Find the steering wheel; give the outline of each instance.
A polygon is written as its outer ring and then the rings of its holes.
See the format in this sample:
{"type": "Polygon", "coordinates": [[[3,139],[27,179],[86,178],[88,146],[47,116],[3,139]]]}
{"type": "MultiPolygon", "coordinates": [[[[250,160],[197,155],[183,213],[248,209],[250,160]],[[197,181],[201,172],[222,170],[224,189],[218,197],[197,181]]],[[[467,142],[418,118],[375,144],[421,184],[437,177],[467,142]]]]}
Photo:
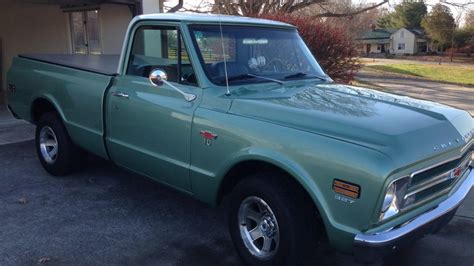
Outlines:
{"type": "Polygon", "coordinates": [[[275,73],[284,71],[286,69],[286,65],[282,60],[278,59],[272,59],[270,62],[265,65],[263,69],[275,72],[275,73]]]}

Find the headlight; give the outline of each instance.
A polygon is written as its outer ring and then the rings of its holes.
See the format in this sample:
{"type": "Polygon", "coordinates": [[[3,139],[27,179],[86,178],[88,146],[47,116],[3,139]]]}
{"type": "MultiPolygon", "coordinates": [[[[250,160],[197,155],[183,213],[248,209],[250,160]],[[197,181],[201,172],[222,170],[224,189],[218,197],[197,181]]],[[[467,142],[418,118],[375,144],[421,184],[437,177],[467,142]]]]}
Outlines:
{"type": "Polygon", "coordinates": [[[405,177],[397,180],[389,185],[386,191],[382,205],[379,220],[381,221],[390,217],[396,214],[405,206],[405,202],[404,197],[406,193],[408,185],[409,177],[405,177]]]}
{"type": "Polygon", "coordinates": [[[395,196],[395,187],[396,187],[395,183],[392,183],[387,190],[383,203],[382,208],[382,213],[386,212],[392,204],[394,202],[395,196]]]}

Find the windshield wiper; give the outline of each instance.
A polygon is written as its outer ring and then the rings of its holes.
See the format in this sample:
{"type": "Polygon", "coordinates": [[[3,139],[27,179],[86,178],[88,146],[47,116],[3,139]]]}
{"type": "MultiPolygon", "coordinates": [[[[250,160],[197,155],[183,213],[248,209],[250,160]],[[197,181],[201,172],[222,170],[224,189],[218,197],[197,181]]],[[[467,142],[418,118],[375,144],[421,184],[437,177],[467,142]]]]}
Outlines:
{"type": "MultiPolygon", "coordinates": [[[[308,76],[308,74],[303,72],[299,72],[289,75],[285,76],[284,79],[290,79],[302,77],[308,76]]],[[[314,75],[309,76],[312,77],[317,78],[324,81],[328,81],[327,80],[326,78],[314,75]]]]}
{"type": "Polygon", "coordinates": [[[228,79],[229,81],[244,80],[252,78],[257,78],[265,80],[274,82],[280,84],[281,86],[284,82],[280,80],[269,78],[252,74],[248,73],[244,74],[229,77],[228,79]]]}

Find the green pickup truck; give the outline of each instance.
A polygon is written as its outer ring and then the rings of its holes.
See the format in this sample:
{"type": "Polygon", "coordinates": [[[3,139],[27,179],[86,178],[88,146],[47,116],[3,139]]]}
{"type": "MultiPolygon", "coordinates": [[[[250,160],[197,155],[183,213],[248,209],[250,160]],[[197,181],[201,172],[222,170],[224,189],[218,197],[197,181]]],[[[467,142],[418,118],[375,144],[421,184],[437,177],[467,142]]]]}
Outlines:
{"type": "Polygon", "coordinates": [[[474,140],[473,118],[467,112],[439,104],[336,83],[326,75],[306,46],[294,26],[279,22],[242,17],[180,14],[156,14],[136,17],[129,26],[121,55],[55,55],[27,54],[16,57],[8,74],[8,104],[13,115],[36,125],[36,149],[42,165],[51,175],[64,175],[78,169],[84,152],[95,154],[127,169],[158,181],[215,206],[228,197],[229,230],[237,251],[246,263],[252,265],[295,265],[305,262],[325,234],[333,248],[355,254],[359,260],[371,261],[445,225],[469,192],[474,182],[471,160],[474,140]]]}

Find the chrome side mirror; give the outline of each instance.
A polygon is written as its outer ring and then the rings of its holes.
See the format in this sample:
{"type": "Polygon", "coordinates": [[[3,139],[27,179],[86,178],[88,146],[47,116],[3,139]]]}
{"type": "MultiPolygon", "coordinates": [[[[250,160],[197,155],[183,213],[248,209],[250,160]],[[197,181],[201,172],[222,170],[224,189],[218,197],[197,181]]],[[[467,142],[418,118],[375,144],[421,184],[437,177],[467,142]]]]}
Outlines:
{"type": "Polygon", "coordinates": [[[162,86],[165,80],[166,82],[167,80],[167,76],[166,72],[160,69],[156,69],[152,70],[149,76],[149,81],[150,81],[152,85],[158,86],[162,86]]]}
{"type": "Polygon", "coordinates": [[[161,69],[157,68],[157,69],[152,70],[149,76],[149,80],[151,84],[158,87],[163,85],[164,84],[165,84],[172,88],[182,95],[184,97],[186,101],[190,102],[195,100],[196,99],[196,95],[184,92],[177,87],[175,86],[171,83],[167,81],[167,76],[166,72],[161,69]]]}

